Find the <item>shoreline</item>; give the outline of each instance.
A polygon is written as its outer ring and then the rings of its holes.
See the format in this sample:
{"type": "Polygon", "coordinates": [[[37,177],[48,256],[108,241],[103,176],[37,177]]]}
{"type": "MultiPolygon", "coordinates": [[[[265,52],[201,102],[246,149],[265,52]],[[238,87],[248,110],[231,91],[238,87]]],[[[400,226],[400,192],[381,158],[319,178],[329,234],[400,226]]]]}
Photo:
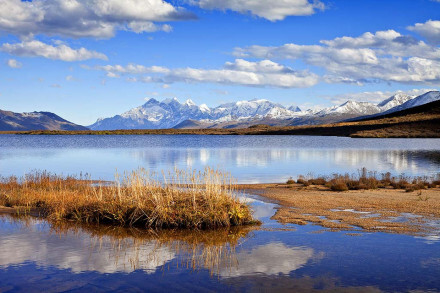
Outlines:
{"type": "MultiPolygon", "coordinates": [[[[335,231],[360,232],[381,232],[422,236],[440,234],[440,187],[436,188],[407,192],[403,189],[392,189],[388,188],[365,190],[354,190],[339,192],[335,192],[324,186],[312,185],[306,187],[301,184],[268,183],[264,184],[236,184],[237,190],[243,192],[260,196],[268,201],[278,204],[277,212],[270,218],[284,224],[296,224],[301,225],[312,224],[335,231]]],[[[37,217],[42,216],[38,208],[14,207],[8,207],[0,206],[0,214],[24,214],[37,217]]]]}
{"type": "Polygon", "coordinates": [[[324,186],[312,185],[305,187],[300,184],[283,184],[272,183],[268,184],[239,184],[238,189],[244,192],[258,195],[280,205],[272,219],[284,224],[296,224],[303,225],[311,223],[335,231],[366,232],[382,232],[422,236],[434,233],[440,234],[440,188],[434,188],[426,190],[407,192],[403,189],[389,189],[353,190],[341,192],[332,191],[324,186]]]}

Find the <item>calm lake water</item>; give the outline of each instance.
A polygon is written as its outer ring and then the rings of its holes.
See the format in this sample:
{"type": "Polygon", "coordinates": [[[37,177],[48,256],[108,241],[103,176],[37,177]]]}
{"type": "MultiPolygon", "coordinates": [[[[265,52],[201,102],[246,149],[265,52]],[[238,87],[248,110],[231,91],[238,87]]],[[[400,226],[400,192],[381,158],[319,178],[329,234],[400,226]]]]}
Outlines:
{"type": "Polygon", "coordinates": [[[154,171],[171,170],[175,168],[186,169],[202,169],[209,166],[230,172],[241,183],[274,182],[284,181],[291,176],[304,175],[311,173],[318,175],[329,175],[336,172],[343,173],[356,173],[362,166],[381,173],[390,171],[394,174],[401,174],[422,176],[437,174],[440,169],[440,139],[358,139],[334,137],[288,136],[204,136],[176,135],[118,136],[36,136],[0,135],[0,174],[4,176],[13,175],[19,176],[36,169],[66,174],[88,173],[95,179],[113,180],[115,171],[121,172],[128,171],[141,167],[154,171]]]}
{"type": "MultiPolygon", "coordinates": [[[[0,216],[0,292],[101,292],[132,292],[155,291],[159,292],[232,291],[355,292],[440,292],[440,225],[437,231],[423,237],[382,233],[347,232],[333,232],[315,225],[282,225],[270,219],[276,211],[276,205],[256,196],[248,195],[257,217],[263,222],[263,226],[214,231],[176,231],[150,232],[102,226],[80,226],[66,223],[54,225],[39,219],[17,219],[6,215],[0,216]]],[[[335,172],[355,172],[362,167],[381,172],[404,173],[408,175],[433,175],[440,171],[440,139],[358,139],[327,137],[250,136],[26,136],[0,135],[0,175],[22,175],[34,169],[41,169],[64,174],[90,173],[93,178],[112,179],[116,169],[120,172],[142,167],[157,171],[177,168],[201,169],[208,165],[231,172],[240,182],[264,182],[283,181],[289,177],[312,172],[316,174],[331,174],[335,172]]]]}

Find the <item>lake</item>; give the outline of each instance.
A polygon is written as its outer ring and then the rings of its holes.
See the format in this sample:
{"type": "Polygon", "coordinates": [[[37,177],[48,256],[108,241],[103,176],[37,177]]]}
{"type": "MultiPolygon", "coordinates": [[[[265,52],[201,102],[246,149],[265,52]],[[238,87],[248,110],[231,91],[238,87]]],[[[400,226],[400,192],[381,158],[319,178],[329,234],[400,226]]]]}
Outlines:
{"type": "MultiPolygon", "coordinates": [[[[275,214],[277,205],[255,195],[246,195],[247,200],[252,204],[256,217],[263,222],[262,226],[212,231],[145,231],[103,226],[90,226],[67,223],[50,223],[40,219],[0,216],[0,292],[85,292],[108,292],[177,291],[181,292],[212,291],[377,292],[440,291],[440,223],[433,222],[438,228],[434,234],[418,236],[357,231],[351,232],[334,232],[316,225],[283,225],[270,218],[275,214]]],[[[130,171],[139,167],[157,171],[179,168],[201,169],[210,166],[228,171],[241,182],[281,182],[292,176],[309,173],[330,175],[335,172],[354,173],[362,167],[381,172],[419,176],[438,174],[440,167],[440,139],[356,139],[332,137],[268,136],[37,136],[0,135],[0,172],[1,176],[18,175],[37,169],[66,174],[90,173],[92,178],[113,179],[114,172],[130,171]]]]}
{"type": "Polygon", "coordinates": [[[206,165],[229,172],[241,183],[283,182],[290,177],[312,173],[316,175],[330,175],[334,173],[356,173],[362,167],[381,173],[390,172],[396,175],[403,173],[412,176],[436,175],[440,169],[440,139],[356,139],[339,137],[287,136],[227,136],[163,135],[127,136],[40,136],[0,135],[0,174],[4,176],[13,175],[19,176],[36,169],[65,174],[89,173],[94,179],[112,180],[117,169],[120,173],[141,167],[156,171],[178,169],[203,169],[206,165]]]}

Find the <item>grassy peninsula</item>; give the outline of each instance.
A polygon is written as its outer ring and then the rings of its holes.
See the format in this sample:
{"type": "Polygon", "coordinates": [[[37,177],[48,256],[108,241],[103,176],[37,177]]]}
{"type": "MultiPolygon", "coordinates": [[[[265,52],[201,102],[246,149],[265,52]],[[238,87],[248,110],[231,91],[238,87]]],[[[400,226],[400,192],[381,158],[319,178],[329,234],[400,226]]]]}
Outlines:
{"type": "Polygon", "coordinates": [[[3,178],[0,183],[0,206],[13,208],[18,213],[29,212],[55,221],[66,220],[87,223],[103,223],[129,227],[156,228],[196,228],[205,229],[244,225],[258,223],[253,219],[249,205],[239,200],[234,193],[235,188],[230,177],[220,172],[208,168],[201,172],[187,172],[177,170],[168,174],[163,174],[165,180],[161,182],[154,178],[158,177],[142,169],[121,176],[117,175],[114,182],[92,182],[80,178],[59,176],[43,172],[32,173],[20,178],[13,177],[3,178]]]}

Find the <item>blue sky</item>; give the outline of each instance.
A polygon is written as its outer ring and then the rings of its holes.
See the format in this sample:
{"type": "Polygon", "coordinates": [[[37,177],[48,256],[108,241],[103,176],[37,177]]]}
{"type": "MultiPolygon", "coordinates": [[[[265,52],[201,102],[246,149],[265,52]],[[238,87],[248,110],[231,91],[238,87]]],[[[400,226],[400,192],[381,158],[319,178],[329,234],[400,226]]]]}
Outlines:
{"type": "Polygon", "coordinates": [[[85,125],[92,124],[97,118],[112,116],[142,104],[148,98],[163,99],[176,96],[181,102],[189,98],[198,104],[214,106],[224,102],[264,98],[287,105],[295,104],[304,108],[330,106],[350,98],[358,100],[376,102],[399,90],[415,94],[440,87],[440,1],[430,0],[335,0],[331,1],[287,0],[194,0],[178,1],[146,0],[36,0],[32,1],[0,0],[0,109],[18,112],[41,110],[54,112],[70,121],[85,125]]]}

